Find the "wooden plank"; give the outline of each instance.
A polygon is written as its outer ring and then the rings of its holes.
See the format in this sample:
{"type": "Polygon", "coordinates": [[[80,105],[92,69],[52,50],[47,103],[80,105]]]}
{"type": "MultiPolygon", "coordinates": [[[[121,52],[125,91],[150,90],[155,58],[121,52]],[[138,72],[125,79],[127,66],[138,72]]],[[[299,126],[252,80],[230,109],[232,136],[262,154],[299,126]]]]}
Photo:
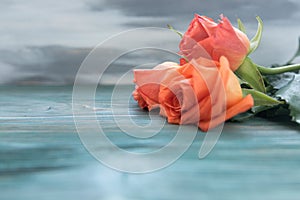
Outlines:
{"type": "MultiPolygon", "coordinates": [[[[103,165],[94,158],[86,151],[77,134],[73,120],[71,108],[71,101],[72,87],[1,87],[0,106],[0,199],[8,200],[13,199],[132,199],[298,199],[300,184],[300,129],[296,124],[284,122],[255,118],[243,123],[227,123],[217,144],[209,156],[202,160],[198,159],[197,155],[205,134],[199,131],[193,143],[187,152],[178,160],[170,166],[153,173],[137,175],[118,172],[103,165]]],[[[133,139],[122,132],[114,122],[110,102],[111,87],[103,87],[96,97],[96,108],[92,108],[87,105],[83,105],[83,109],[95,109],[99,120],[108,137],[117,145],[129,151],[145,152],[160,148],[172,139],[178,126],[166,124],[159,134],[147,140],[143,139],[133,139]]],[[[139,109],[133,100],[128,106],[125,101],[128,97],[132,88],[125,88],[118,101],[114,102],[117,109],[119,119],[132,117],[137,124],[148,124],[150,120],[146,112],[139,109]]],[[[164,119],[156,118],[151,125],[151,129],[155,130],[164,119]]],[[[89,115],[84,119],[89,123],[89,115]]]]}

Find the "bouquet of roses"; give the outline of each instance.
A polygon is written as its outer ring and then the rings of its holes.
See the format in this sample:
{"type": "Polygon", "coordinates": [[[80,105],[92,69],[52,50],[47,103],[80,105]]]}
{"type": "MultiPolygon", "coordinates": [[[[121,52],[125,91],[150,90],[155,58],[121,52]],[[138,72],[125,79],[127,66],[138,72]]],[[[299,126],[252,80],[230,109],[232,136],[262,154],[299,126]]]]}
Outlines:
{"type": "Polygon", "coordinates": [[[234,118],[240,120],[250,117],[262,112],[272,111],[272,115],[278,115],[282,113],[288,113],[293,121],[300,123],[300,77],[299,73],[300,65],[292,64],[293,59],[300,55],[299,50],[286,66],[266,67],[255,64],[248,56],[258,48],[261,39],[263,26],[262,20],[258,17],[258,29],[253,39],[249,40],[242,22],[238,20],[238,29],[232,26],[229,20],[221,14],[221,21],[217,23],[205,16],[195,15],[184,35],[176,31],[182,38],[179,45],[181,58],[179,63],[169,62],[162,63],[150,70],[134,70],[134,80],[136,87],[133,96],[141,108],[150,110],[160,108],[160,115],[166,117],[169,123],[182,124],[196,124],[201,130],[206,131],[217,126],[225,121],[234,118]]]}

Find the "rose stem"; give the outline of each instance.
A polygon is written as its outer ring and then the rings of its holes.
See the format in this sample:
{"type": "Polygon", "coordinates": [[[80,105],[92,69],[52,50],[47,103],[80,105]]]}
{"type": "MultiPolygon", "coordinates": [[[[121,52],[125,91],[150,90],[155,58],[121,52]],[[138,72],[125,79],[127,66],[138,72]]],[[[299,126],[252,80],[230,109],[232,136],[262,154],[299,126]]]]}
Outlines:
{"type": "Polygon", "coordinates": [[[257,66],[259,71],[263,74],[270,75],[280,74],[282,73],[289,72],[293,71],[300,70],[300,64],[292,64],[294,65],[281,66],[283,67],[270,68],[259,66],[257,66]]]}

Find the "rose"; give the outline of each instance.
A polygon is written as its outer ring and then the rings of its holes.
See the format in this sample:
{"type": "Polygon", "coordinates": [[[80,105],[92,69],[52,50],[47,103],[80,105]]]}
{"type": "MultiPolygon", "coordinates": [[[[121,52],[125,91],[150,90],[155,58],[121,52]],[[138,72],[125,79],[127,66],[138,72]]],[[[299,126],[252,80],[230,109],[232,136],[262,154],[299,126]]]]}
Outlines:
{"type": "Polygon", "coordinates": [[[219,61],[220,57],[225,56],[228,60],[230,64],[230,68],[234,71],[240,66],[248,53],[250,48],[250,44],[249,40],[245,34],[232,26],[229,20],[221,15],[221,20],[218,25],[211,19],[205,16],[201,16],[196,14],[194,18],[190,24],[179,45],[180,53],[184,56],[189,60],[194,58],[203,57],[210,58],[216,61],[219,61]]]}
{"type": "MultiPolygon", "coordinates": [[[[253,99],[250,94],[243,99],[242,91],[238,80],[229,67],[229,63],[225,57],[221,57],[219,62],[215,62],[201,58],[192,64],[189,62],[176,70],[189,81],[193,89],[198,101],[198,105],[191,106],[185,104],[190,104],[189,99],[190,94],[184,91],[181,91],[182,94],[188,94],[182,97],[181,108],[185,108],[189,107],[191,109],[178,111],[178,106],[176,101],[169,101],[175,98],[175,93],[169,90],[167,85],[160,89],[159,100],[164,111],[163,114],[168,118],[168,122],[182,124],[193,123],[194,118],[192,117],[195,113],[195,108],[200,110],[198,111],[199,117],[198,125],[201,130],[206,131],[214,127],[240,113],[249,110],[253,105],[253,99]]],[[[168,77],[169,88],[178,88],[184,90],[183,83],[178,81],[176,83],[176,76],[174,77],[168,77]],[[177,87],[172,86],[177,84],[177,87]]],[[[181,92],[174,90],[178,93],[181,92]]]]}
{"type": "Polygon", "coordinates": [[[165,65],[163,64],[159,66],[163,69],[145,70],[141,70],[135,71],[135,78],[137,86],[136,92],[141,95],[142,99],[146,102],[151,110],[155,104],[155,107],[160,107],[160,115],[167,117],[169,123],[186,124],[197,123],[200,129],[205,131],[218,125],[224,121],[238,114],[247,110],[253,106],[253,98],[249,95],[243,98],[241,89],[238,80],[229,67],[229,63],[225,57],[221,57],[219,63],[201,58],[192,64],[188,63],[180,67],[176,64],[170,66],[161,67],[165,65]]]}
{"type": "Polygon", "coordinates": [[[166,117],[169,123],[178,124],[198,124],[199,120],[199,109],[197,109],[198,104],[198,100],[194,90],[192,86],[192,81],[193,81],[191,77],[186,78],[185,76],[181,74],[179,68],[171,70],[161,82],[159,92],[160,115],[166,117]]]}
{"type": "Polygon", "coordinates": [[[189,124],[191,123],[198,124],[199,115],[197,110],[193,110],[198,114],[192,114],[192,108],[198,104],[197,99],[191,86],[190,82],[191,80],[186,78],[176,70],[180,67],[177,63],[169,62],[165,62],[149,70],[134,70],[134,81],[136,84],[136,88],[133,93],[133,97],[138,103],[141,108],[147,108],[150,110],[160,107],[160,115],[167,117],[169,123],[184,124],[189,124]],[[167,96],[163,96],[165,89],[174,94],[170,100],[167,96]],[[172,109],[166,109],[169,108],[165,105],[169,105],[172,109]]]}
{"type": "Polygon", "coordinates": [[[172,62],[165,62],[163,63],[158,65],[152,69],[150,70],[138,69],[134,70],[134,83],[136,84],[136,88],[133,92],[132,94],[134,98],[142,109],[146,108],[149,110],[151,110],[159,106],[159,101],[158,96],[160,85],[161,82],[168,73],[168,71],[173,70],[180,66],[176,63],[172,62]]]}

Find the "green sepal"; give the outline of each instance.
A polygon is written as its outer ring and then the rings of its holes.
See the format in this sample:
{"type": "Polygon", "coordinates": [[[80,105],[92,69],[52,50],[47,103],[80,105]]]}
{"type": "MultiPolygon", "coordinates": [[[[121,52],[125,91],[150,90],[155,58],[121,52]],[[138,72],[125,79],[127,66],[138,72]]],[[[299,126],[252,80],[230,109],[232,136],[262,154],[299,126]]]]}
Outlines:
{"type": "Polygon", "coordinates": [[[182,38],[183,38],[183,34],[177,30],[173,28],[174,27],[169,24],[167,24],[167,26],[169,29],[177,34],[182,38]]]}
{"type": "Polygon", "coordinates": [[[253,89],[246,89],[242,88],[243,95],[245,96],[249,94],[253,97],[254,101],[254,105],[255,107],[260,106],[264,106],[271,107],[277,105],[285,103],[281,101],[279,101],[269,96],[268,95],[253,89]]]}
{"type": "Polygon", "coordinates": [[[263,29],[263,23],[260,17],[258,15],[256,18],[258,22],[258,26],[257,31],[254,37],[251,39],[250,44],[250,49],[248,53],[248,55],[252,53],[256,50],[259,45],[261,41],[263,29]]]}
{"type": "Polygon", "coordinates": [[[247,56],[242,64],[235,72],[242,80],[247,82],[252,88],[261,92],[266,93],[266,89],[264,83],[263,78],[259,70],[258,69],[256,64],[252,62],[252,60],[248,57],[247,56]]]}
{"type": "Polygon", "coordinates": [[[238,29],[244,33],[246,34],[246,30],[244,25],[240,19],[239,18],[237,19],[238,25],[238,29]]]}

